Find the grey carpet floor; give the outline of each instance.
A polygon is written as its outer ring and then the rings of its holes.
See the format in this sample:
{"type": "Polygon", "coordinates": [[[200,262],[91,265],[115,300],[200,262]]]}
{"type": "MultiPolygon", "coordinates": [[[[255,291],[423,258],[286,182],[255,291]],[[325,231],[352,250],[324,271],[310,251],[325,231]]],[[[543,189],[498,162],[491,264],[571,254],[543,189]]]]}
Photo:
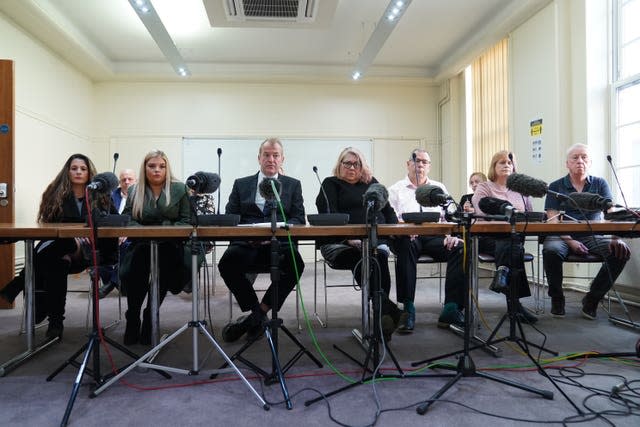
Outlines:
{"type": "MultiPolygon", "coordinates": [[[[639,426],[639,403],[640,364],[637,358],[568,357],[573,355],[634,352],[639,331],[611,324],[601,306],[595,322],[580,318],[580,293],[567,292],[567,316],[559,320],[544,312],[535,327],[523,326],[528,341],[560,353],[559,359],[530,346],[531,356],[542,361],[552,381],[540,373],[514,342],[499,342],[499,358],[479,348],[470,352],[469,364],[474,362],[476,372],[488,373],[522,385],[554,393],[552,401],[513,386],[477,376],[461,376],[423,416],[416,413],[416,407],[434,396],[451,378],[437,376],[456,372],[441,368],[428,369],[426,363],[414,368],[411,363],[462,350],[464,341],[452,331],[436,328],[440,307],[437,279],[422,280],[418,286],[416,331],[410,335],[394,335],[389,347],[405,377],[387,378],[359,385],[306,407],[305,402],[361,379],[363,370],[337,348],[361,361],[366,353],[353,337],[352,330],[360,327],[360,293],[350,287],[328,289],[329,320],[325,329],[315,319],[314,311],[325,317],[321,290],[315,311],[313,266],[308,265],[301,282],[301,295],[305,306],[300,308],[301,332],[297,327],[295,299],[292,294],[280,313],[285,325],[307,350],[322,361],[322,369],[305,355],[287,365],[285,381],[293,408],[287,411],[279,384],[265,385],[262,378],[241,361],[235,362],[249,382],[271,406],[266,412],[248,386],[234,373],[224,373],[212,380],[209,374],[224,362],[219,352],[202,333],[196,338],[197,354],[191,327],[165,346],[153,362],[164,367],[190,370],[197,356],[198,372],[191,375],[170,372],[171,380],[139,366],[94,398],[88,397],[96,384],[89,372],[85,375],[70,416],[70,426],[132,425],[157,426],[301,426],[349,425],[412,426],[416,425],[455,426],[493,425],[498,426],[571,422],[591,426],[639,426]],[[611,388],[625,381],[633,381],[619,396],[612,396],[611,388]]],[[[63,340],[0,378],[0,424],[10,426],[59,426],[79,368],[69,365],[50,381],[45,379],[88,340],[86,323],[88,302],[86,293],[69,292],[63,340]]],[[[24,336],[19,334],[22,301],[14,310],[0,310],[0,363],[24,350],[24,336]]],[[[221,328],[229,319],[229,293],[218,277],[214,295],[206,301],[212,316],[205,316],[225,354],[233,355],[245,341],[228,344],[219,340],[221,328]]],[[[184,294],[168,296],[160,309],[161,334],[172,334],[191,319],[191,296],[184,294]]],[[[487,290],[487,283],[481,282],[479,297],[482,318],[476,334],[487,337],[505,311],[504,298],[487,290]]],[[[268,373],[272,371],[271,354],[264,338],[253,344],[242,356],[268,373]]],[[[113,346],[100,346],[101,374],[134,361],[113,346]]],[[[100,301],[102,320],[105,325],[118,318],[117,292],[100,301]]],[[[298,349],[282,331],[279,335],[279,360],[286,365],[298,349]]],[[[388,375],[400,374],[389,354],[380,346],[381,372],[388,375]]],[[[349,285],[352,279],[343,271],[328,271],[328,283],[349,285]]],[[[85,274],[71,277],[71,290],[87,290],[89,281],[85,274]]],[[[107,336],[121,343],[124,321],[105,331],[107,336]]],[[[459,359],[450,355],[439,361],[453,367],[459,359]]],[[[137,344],[130,349],[141,355],[150,349],[137,344]]],[[[255,287],[264,287],[269,275],[260,275],[255,287]]],[[[508,322],[500,329],[499,337],[509,334],[508,322]]],[[[525,306],[534,307],[533,297],[522,301],[525,306]]],[[[45,326],[36,330],[38,340],[44,336],[45,326]]],[[[640,318],[640,310],[631,307],[631,315],[640,318]]],[[[233,304],[233,318],[240,315],[237,305],[233,304]]]]}

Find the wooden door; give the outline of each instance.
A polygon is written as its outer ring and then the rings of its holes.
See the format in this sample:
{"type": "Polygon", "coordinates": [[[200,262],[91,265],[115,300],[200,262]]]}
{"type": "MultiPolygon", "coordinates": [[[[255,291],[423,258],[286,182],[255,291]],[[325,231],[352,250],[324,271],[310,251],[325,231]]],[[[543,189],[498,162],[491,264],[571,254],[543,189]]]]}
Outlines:
{"type": "MultiPolygon", "coordinates": [[[[15,209],[14,196],[14,129],[15,118],[14,111],[14,61],[0,59],[0,189],[2,193],[0,197],[0,222],[14,222],[15,209]],[[1,184],[6,184],[6,188],[1,184]]],[[[15,263],[14,244],[0,244],[0,288],[13,278],[15,273],[14,268],[15,263]]],[[[14,305],[4,305],[0,300],[0,308],[12,308],[14,305]]]]}

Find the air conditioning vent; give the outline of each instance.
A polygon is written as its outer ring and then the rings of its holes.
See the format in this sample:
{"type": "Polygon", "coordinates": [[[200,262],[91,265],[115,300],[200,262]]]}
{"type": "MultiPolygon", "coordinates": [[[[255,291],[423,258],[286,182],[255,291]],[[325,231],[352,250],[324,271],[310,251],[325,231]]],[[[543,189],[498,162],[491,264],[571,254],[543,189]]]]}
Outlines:
{"type": "Polygon", "coordinates": [[[211,26],[216,27],[270,28],[302,28],[306,29],[315,28],[328,28],[332,23],[339,0],[202,0],[211,26]]]}
{"type": "Polygon", "coordinates": [[[271,20],[282,21],[305,22],[314,22],[317,9],[317,4],[318,0],[225,0],[225,11],[229,20],[245,21],[252,20],[271,20]]]}

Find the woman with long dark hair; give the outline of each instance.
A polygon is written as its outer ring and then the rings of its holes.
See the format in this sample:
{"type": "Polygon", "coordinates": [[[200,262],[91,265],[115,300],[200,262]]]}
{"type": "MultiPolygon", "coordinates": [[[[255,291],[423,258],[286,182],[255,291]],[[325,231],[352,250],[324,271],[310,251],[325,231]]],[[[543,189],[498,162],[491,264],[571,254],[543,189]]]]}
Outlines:
{"type": "MultiPolygon", "coordinates": [[[[90,263],[88,257],[89,239],[58,239],[39,242],[35,249],[34,264],[36,299],[36,324],[48,316],[49,324],[46,334],[47,338],[62,337],[67,288],[67,275],[84,270],[90,263]]],[[[72,154],[57,175],[44,191],[40,205],[37,218],[39,223],[85,223],[88,213],[85,198],[85,188],[97,173],[91,160],[83,154],[72,154]]],[[[12,303],[19,293],[24,290],[24,270],[0,291],[0,297],[12,303]]],[[[115,209],[112,204],[109,192],[96,192],[91,195],[91,208],[113,213],[115,209]]],[[[115,252],[117,243],[116,239],[101,239],[100,244],[103,258],[115,252]]]]}

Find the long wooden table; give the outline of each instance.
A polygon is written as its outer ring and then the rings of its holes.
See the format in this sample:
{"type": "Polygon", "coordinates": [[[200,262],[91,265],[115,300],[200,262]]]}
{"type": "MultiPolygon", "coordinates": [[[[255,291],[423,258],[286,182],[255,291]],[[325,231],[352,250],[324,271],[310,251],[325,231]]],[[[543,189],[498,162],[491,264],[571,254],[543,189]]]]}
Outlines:
{"type": "MultiPolygon", "coordinates": [[[[26,351],[0,366],[0,376],[50,344],[50,342],[39,348],[34,345],[35,330],[34,319],[33,258],[33,240],[60,238],[89,237],[90,229],[82,224],[56,224],[0,223],[0,241],[25,240],[25,274],[26,351]]],[[[105,238],[124,237],[150,239],[152,249],[151,298],[152,320],[152,341],[155,346],[158,341],[157,315],[158,311],[157,304],[158,281],[157,272],[157,241],[171,239],[188,240],[195,229],[190,226],[130,226],[126,227],[101,227],[98,231],[98,237],[105,238]]],[[[637,237],[640,232],[640,224],[629,222],[592,221],[588,224],[583,222],[545,223],[517,223],[514,228],[517,232],[529,235],[569,234],[613,234],[631,237],[637,237]]],[[[276,236],[284,237],[290,234],[294,239],[309,240],[326,237],[347,237],[368,239],[368,227],[363,225],[324,226],[292,225],[287,230],[280,228],[276,231],[276,236]]],[[[224,241],[236,239],[269,239],[272,234],[270,226],[201,226],[196,229],[197,238],[204,240],[224,241]]],[[[418,225],[411,224],[377,225],[378,236],[407,235],[438,235],[462,233],[462,226],[454,223],[426,223],[418,225]]],[[[508,222],[475,222],[470,229],[472,235],[485,235],[509,233],[512,227],[508,222]]]]}

